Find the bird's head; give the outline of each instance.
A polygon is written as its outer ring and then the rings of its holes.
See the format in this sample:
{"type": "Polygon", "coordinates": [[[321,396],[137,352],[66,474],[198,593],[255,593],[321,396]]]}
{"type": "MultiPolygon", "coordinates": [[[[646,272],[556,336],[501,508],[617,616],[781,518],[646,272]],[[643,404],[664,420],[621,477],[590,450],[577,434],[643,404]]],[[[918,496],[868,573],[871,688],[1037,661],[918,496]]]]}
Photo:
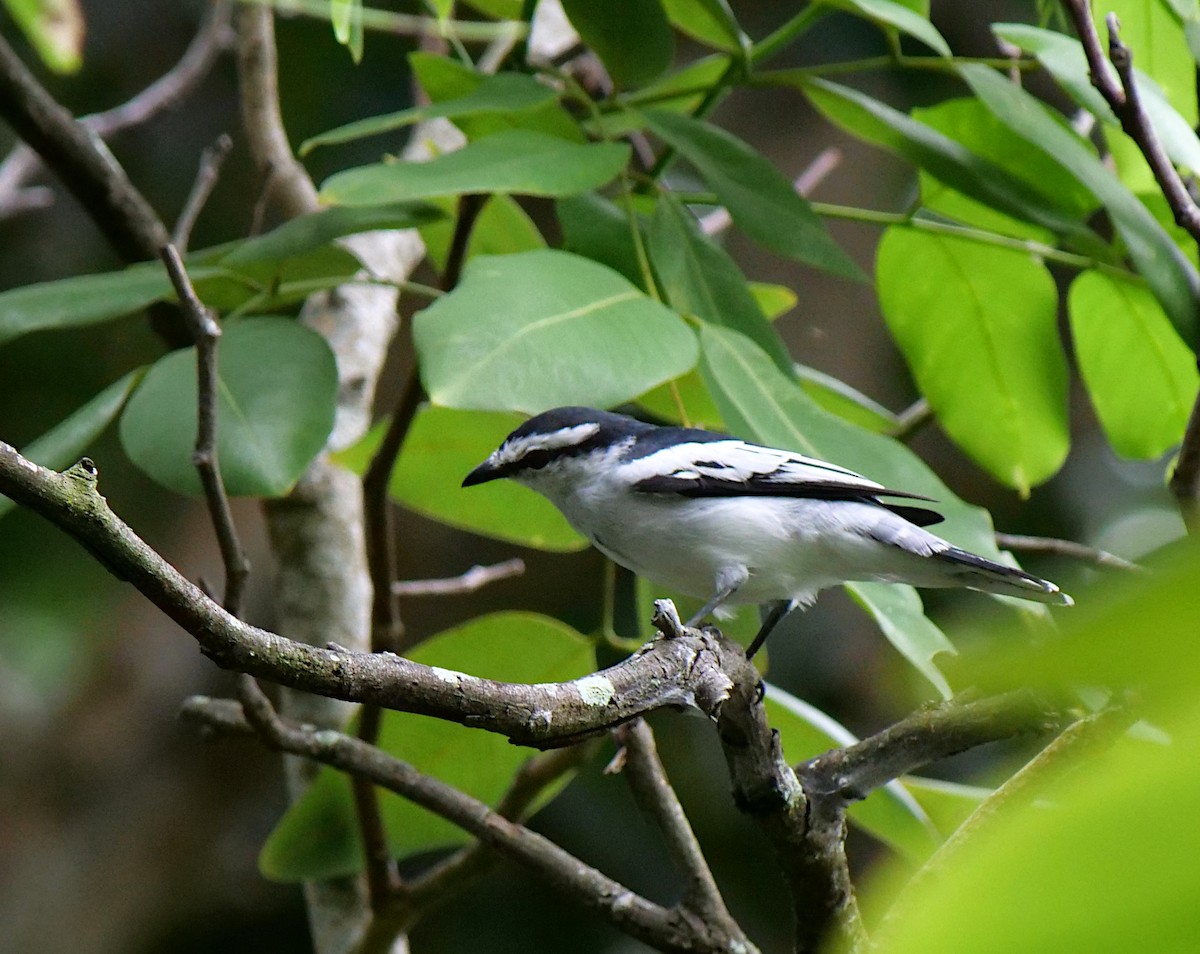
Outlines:
{"type": "Polygon", "coordinates": [[[462,486],[467,487],[502,478],[510,478],[544,492],[557,482],[571,483],[577,478],[576,469],[582,471],[593,454],[611,452],[629,445],[639,433],[652,427],[627,416],[585,407],[572,406],[552,409],[533,417],[509,434],[495,451],[463,479],[462,486]]]}

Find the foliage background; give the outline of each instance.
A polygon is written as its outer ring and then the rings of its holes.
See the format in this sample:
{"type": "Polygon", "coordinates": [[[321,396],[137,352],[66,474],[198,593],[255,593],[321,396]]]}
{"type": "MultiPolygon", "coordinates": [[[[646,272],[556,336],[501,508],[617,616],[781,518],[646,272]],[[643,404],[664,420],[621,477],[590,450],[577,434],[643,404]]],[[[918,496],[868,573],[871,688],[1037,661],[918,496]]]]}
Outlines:
{"type": "MultiPolygon", "coordinates": [[[[14,951],[299,950],[306,931],[297,891],[262,881],[255,868],[258,849],[282,808],[277,764],[252,746],[206,744],[174,719],[180,698],[194,691],[222,692],[226,680],[131,590],[117,588],[85,552],[26,513],[13,513],[0,526],[0,737],[9,741],[0,769],[0,928],[14,951]]],[[[1120,461],[1099,434],[1091,405],[1075,384],[1071,397],[1072,452],[1063,470],[1025,502],[990,479],[931,425],[911,445],[959,496],[989,508],[1001,530],[1067,536],[1131,556],[1180,531],[1175,509],[1162,485],[1162,464],[1120,461]]],[[[859,610],[838,590],[771,643],[771,678],[862,733],[906,712],[923,688],[859,610]]],[[[765,255],[735,232],[726,245],[750,277],[795,288],[801,301],[779,325],[792,354],[898,411],[918,396],[880,318],[872,289],[765,255]]],[[[787,943],[786,904],[761,837],[728,803],[725,768],[699,720],[666,714],[655,719],[663,753],[734,912],[766,948],[787,943]]],[[[0,435],[21,447],[135,363],[155,359],[162,349],[143,321],[132,318],[111,326],[27,336],[0,350],[0,435]]],[[[294,142],[352,119],[406,106],[408,42],[372,35],[357,68],[319,22],[283,19],[278,24],[284,112],[294,142]]],[[[844,150],[844,159],[814,198],[883,209],[903,208],[916,188],[912,168],[829,127],[794,90],[738,91],[719,108],[714,121],[755,145],[787,174],[796,175],[828,144],[844,150]]],[[[84,4],[89,34],[79,75],[42,78],[77,115],[122,102],[172,65],[193,31],[202,5],[161,0],[98,0],[84,4]]],[[[569,934],[578,950],[631,950],[637,946],[574,908],[558,906],[524,872],[504,863],[470,892],[471,904],[432,915],[412,937],[420,951],[493,950],[557,950],[569,934]]],[[[655,837],[619,781],[599,774],[604,759],[588,767],[538,820],[538,828],[635,889],[648,891],[672,878],[660,855],[645,848],[655,837]]],[[[181,109],[115,141],[114,152],[163,216],[172,219],[192,183],[198,155],[219,133],[238,129],[233,67],[226,59],[181,109]]],[[[490,609],[521,607],[547,612],[585,630],[599,618],[601,565],[598,555],[523,553],[527,574],[471,597],[407,602],[404,621],[415,633],[432,633],[490,609]]],[[[136,517],[135,529],[190,577],[220,575],[204,508],[162,491],[125,463],[111,434],[95,451],[114,510],[136,517]]],[[[84,214],[65,196],[50,209],[0,221],[0,289],[119,265],[84,214]]],[[[512,556],[518,548],[453,532],[405,511],[400,521],[402,577],[437,577],[512,556]]],[[[196,248],[246,234],[257,187],[245,156],[235,150],[196,231],[196,248]]],[[[992,55],[988,22],[1032,19],[1033,3],[934,3],[934,20],[959,55],[992,55]]],[[[834,16],[779,62],[865,57],[887,51],[880,32],[849,16],[834,16]]],[[[932,75],[884,71],[855,79],[856,86],[900,108],[939,101],[957,85],[932,75]]],[[[235,513],[255,564],[248,617],[267,626],[269,565],[256,506],[240,502],[235,513]]],[[[872,272],[878,227],[834,222],[831,231],[866,272],[872,272]]],[[[738,12],[748,33],[761,37],[792,12],[792,4],[761,2],[738,12]]],[[[977,753],[945,768],[975,780],[999,777],[1011,751],[977,753]]],[[[313,178],[376,156],[375,142],[311,157],[313,178]]],[[[1030,559],[1026,565],[1070,588],[1081,571],[1030,559]]],[[[959,600],[929,595],[931,613],[946,621],[966,610],[959,600]]],[[[551,209],[533,204],[539,223],[553,230],[551,209]]],[[[874,850],[863,838],[854,857],[865,865],[874,850]]],[[[401,378],[399,367],[386,376],[382,401],[401,378]]]]}

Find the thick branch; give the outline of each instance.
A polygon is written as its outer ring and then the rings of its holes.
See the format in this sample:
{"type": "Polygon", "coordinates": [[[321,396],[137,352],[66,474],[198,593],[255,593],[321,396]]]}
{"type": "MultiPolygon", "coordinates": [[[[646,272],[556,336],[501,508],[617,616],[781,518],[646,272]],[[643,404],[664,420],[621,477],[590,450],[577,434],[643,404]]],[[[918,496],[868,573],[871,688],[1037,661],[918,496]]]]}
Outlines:
{"type": "Polygon", "coordinates": [[[717,633],[689,630],[674,638],[660,638],[629,659],[601,673],[562,684],[516,685],[429,667],[393,655],[334,651],[300,643],[235,619],[165,561],[112,512],[98,490],[95,468],[77,465],[61,475],[32,463],[7,444],[0,443],[0,492],[48,518],[89,549],[112,573],[130,583],[199,642],[203,652],[219,665],[316,694],[434,716],[504,734],[517,743],[550,748],[575,741],[661,706],[695,706],[714,716],[732,691],[734,679],[753,672],[739,646],[717,633]]]}
{"type": "MultiPolygon", "coordinates": [[[[312,731],[280,720],[262,696],[243,706],[243,719],[255,728],[268,746],[327,764],[395,792],[472,833],[485,844],[525,864],[557,889],[580,903],[593,908],[621,930],[666,952],[730,951],[733,938],[715,937],[683,912],[662,907],[638,895],[573,856],[543,836],[508,819],[477,800],[362,741],[331,730],[312,731]]],[[[221,705],[209,721],[206,703],[193,700],[184,712],[190,718],[216,726],[231,726],[243,732],[230,705],[221,705]]]]}

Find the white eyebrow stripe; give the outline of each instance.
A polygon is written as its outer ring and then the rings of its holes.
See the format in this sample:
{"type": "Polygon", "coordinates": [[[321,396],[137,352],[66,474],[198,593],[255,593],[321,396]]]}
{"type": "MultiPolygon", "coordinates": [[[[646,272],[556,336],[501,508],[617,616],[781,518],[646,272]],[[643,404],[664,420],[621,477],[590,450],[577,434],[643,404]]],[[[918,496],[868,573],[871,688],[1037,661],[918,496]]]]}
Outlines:
{"type": "Polygon", "coordinates": [[[531,434],[507,441],[497,450],[495,464],[515,464],[532,452],[542,450],[547,451],[572,447],[580,444],[592,437],[601,429],[598,423],[591,422],[558,429],[552,432],[531,434]]]}
{"type": "Polygon", "coordinates": [[[766,480],[780,485],[814,483],[852,484],[870,490],[881,490],[882,485],[850,470],[809,457],[731,439],[727,441],[705,442],[690,442],[662,449],[628,463],[623,467],[631,484],[652,477],[668,475],[680,479],[699,479],[703,477],[733,482],[737,481],[766,480]]]}

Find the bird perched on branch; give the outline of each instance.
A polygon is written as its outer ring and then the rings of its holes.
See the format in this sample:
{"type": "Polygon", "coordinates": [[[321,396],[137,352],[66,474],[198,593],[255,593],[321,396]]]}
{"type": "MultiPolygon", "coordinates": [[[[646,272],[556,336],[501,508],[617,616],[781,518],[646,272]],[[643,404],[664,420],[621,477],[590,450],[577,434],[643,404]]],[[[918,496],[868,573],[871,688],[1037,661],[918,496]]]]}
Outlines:
{"type": "Polygon", "coordinates": [[[720,607],[742,603],[775,603],[746,654],[752,656],[778,621],[791,607],[810,604],[821,589],[851,581],[883,581],[926,587],[961,587],[1051,604],[1070,605],[1073,601],[1051,582],[956,547],[924,528],[944,519],[938,513],[911,501],[930,501],[920,495],[887,488],[841,466],[705,430],[651,425],[627,416],[584,407],[560,407],[535,416],[508,435],[502,445],[462,480],[465,487],[507,477],[542,494],[598,549],[622,567],[686,594],[709,600],[688,625],[694,625],[720,607]]]}

